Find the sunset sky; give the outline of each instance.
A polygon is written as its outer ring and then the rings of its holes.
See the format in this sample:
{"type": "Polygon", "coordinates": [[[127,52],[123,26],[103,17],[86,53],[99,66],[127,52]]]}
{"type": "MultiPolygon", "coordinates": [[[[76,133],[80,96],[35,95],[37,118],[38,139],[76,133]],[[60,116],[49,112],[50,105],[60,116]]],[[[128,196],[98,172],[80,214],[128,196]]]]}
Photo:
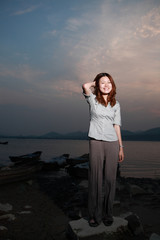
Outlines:
{"type": "Polygon", "coordinates": [[[143,130],[160,126],[160,0],[154,0],[41,0],[0,0],[0,124],[0,134],[19,135],[40,135],[52,131],[63,133],[75,131],[87,131],[89,122],[88,105],[83,97],[81,85],[86,82],[92,81],[99,72],[109,72],[113,77],[117,86],[117,98],[121,104],[122,122],[122,129],[134,131],[143,130]]]}

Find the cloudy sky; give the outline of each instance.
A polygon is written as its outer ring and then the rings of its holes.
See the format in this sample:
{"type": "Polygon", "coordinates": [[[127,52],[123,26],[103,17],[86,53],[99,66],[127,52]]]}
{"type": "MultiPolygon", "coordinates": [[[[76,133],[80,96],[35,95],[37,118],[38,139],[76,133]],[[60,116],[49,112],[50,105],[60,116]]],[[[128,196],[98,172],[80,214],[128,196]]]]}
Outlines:
{"type": "Polygon", "coordinates": [[[13,135],[18,134],[26,135],[31,134],[39,135],[51,131],[65,133],[75,131],[87,131],[89,122],[88,107],[81,92],[81,85],[86,82],[92,81],[98,72],[109,72],[113,77],[117,86],[117,98],[121,105],[123,129],[135,131],[148,129],[160,126],[160,0],[154,0],[41,0],[0,0],[0,124],[0,133],[13,135]]]}

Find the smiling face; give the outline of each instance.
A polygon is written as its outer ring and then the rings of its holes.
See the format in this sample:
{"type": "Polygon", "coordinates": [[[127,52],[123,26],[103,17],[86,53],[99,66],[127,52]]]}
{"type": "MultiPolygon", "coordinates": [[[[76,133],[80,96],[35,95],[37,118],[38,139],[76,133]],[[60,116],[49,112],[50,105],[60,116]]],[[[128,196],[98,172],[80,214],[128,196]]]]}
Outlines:
{"type": "Polygon", "coordinates": [[[107,95],[111,92],[112,88],[112,84],[110,80],[107,76],[104,76],[100,78],[99,83],[99,90],[101,91],[102,95],[107,95]]]}

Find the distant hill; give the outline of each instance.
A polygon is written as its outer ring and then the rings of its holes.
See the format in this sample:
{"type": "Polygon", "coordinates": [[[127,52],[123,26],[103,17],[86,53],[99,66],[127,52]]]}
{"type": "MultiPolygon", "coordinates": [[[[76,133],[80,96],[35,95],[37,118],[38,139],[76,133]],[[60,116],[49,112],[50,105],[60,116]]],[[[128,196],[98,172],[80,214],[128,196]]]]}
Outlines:
{"type": "MultiPolygon", "coordinates": [[[[128,130],[122,130],[122,136],[123,140],[130,141],[160,141],[160,128],[154,128],[146,131],[133,132],[128,130]]],[[[88,139],[88,134],[87,132],[83,132],[79,131],[77,132],[73,132],[65,134],[60,134],[55,132],[51,132],[39,137],[39,138],[56,139],[81,139],[83,140],[88,139]]]]}
{"type": "Polygon", "coordinates": [[[39,138],[50,139],[59,139],[63,138],[63,135],[56,132],[50,132],[41,136],[39,136],[39,138]]]}
{"type": "Polygon", "coordinates": [[[55,132],[51,132],[41,136],[39,138],[54,139],[75,139],[79,140],[77,139],[81,140],[79,139],[85,140],[83,139],[88,139],[87,134],[88,136],[87,132],[83,132],[79,131],[77,132],[73,132],[65,134],[60,134],[55,132]]]}
{"type": "Polygon", "coordinates": [[[125,131],[125,130],[123,131],[122,129],[122,134],[123,140],[132,141],[160,141],[160,127],[158,128],[153,128],[146,131],[135,132],[125,131]]]}
{"type": "MultiPolygon", "coordinates": [[[[124,141],[160,141],[160,127],[156,128],[154,128],[144,131],[133,132],[128,130],[122,130],[122,137],[124,141]]],[[[10,136],[0,135],[0,138],[16,138],[41,139],[64,139],[83,140],[87,140],[88,138],[88,133],[86,132],[76,131],[78,132],[71,132],[66,134],[62,134],[55,132],[50,132],[40,136],[10,136]]]]}

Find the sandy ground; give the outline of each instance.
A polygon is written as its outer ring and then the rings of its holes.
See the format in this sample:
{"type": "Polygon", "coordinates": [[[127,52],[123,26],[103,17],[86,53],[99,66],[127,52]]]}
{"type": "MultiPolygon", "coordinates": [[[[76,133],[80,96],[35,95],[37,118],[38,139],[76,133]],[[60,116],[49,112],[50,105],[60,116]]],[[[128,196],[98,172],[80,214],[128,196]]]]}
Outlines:
{"type": "MultiPolygon", "coordinates": [[[[40,172],[34,179],[27,181],[13,183],[0,186],[0,203],[3,204],[9,203],[14,208],[8,212],[0,211],[0,216],[7,214],[12,214],[15,216],[15,220],[3,219],[0,220],[0,226],[5,226],[8,230],[0,230],[0,240],[37,240],[66,240],[66,231],[68,223],[71,219],[75,219],[81,216],[86,216],[87,200],[87,188],[79,187],[80,180],[74,179],[66,175],[59,177],[57,173],[53,172],[46,173],[40,172]]],[[[148,239],[152,232],[154,232],[160,235],[160,192],[147,195],[142,195],[134,197],[129,196],[128,193],[123,192],[120,194],[116,194],[121,203],[120,206],[114,208],[114,214],[118,216],[119,215],[126,212],[132,212],[138,215],[143,226],[144,227],[146,239],[148,239]]],[[[131,239],[141,239],[136,237],[131,237],[131,239]]]]}

